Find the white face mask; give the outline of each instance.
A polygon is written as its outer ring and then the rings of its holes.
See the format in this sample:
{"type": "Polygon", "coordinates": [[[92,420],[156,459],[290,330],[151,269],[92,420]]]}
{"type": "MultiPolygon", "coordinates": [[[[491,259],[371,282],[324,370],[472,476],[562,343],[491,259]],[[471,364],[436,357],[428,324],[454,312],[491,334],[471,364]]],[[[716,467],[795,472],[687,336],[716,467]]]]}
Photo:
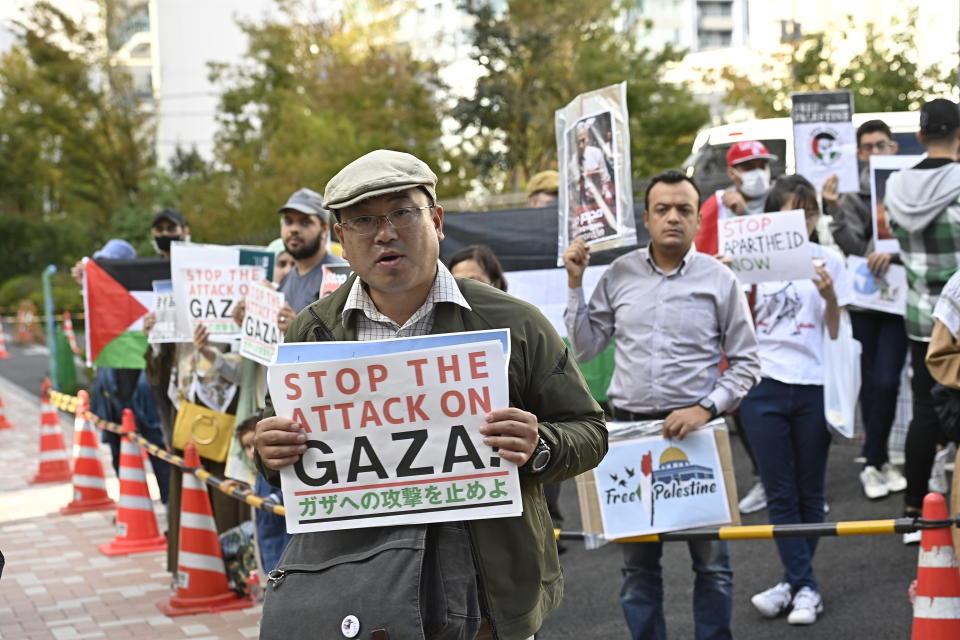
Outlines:
{"type": "Polygon", "coordinates": [[[765,167],[737,173],[741,180],[741,185],[739,189],[743,195],[750,199],[756,199],[766,196],[770,189],[771,181],[771,176],[769,167],[765,167]]]}

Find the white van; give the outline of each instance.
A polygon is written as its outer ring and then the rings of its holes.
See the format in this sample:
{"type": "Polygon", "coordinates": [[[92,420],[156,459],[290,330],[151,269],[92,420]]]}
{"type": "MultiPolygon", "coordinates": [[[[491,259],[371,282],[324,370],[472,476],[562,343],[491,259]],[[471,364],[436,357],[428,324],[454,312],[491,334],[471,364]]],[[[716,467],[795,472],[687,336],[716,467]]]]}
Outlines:
{"type": "MultiPolygon", "coordinates": [[[[726,152],[731,145],[742,140],[761,140],[777,160],[771,163],[772,178],[785,174],[795,173],[795,163],[792,122],[790,118],[770,118],[714,127],[703,130],[696,137],[692,148],[692,152],[683,165],[687,175],[695,179],[705,200],[717,190],[730,186],[730,180],[726,172],[726,152]]],[[[853,117],[853,123],[856,128],[866,121],[876,119],[883,120],[891,129],[899,145],[899,154],[919,154],[924,152],[916,136],[919,129],[919,112],[856,113],[853,117]]]]}

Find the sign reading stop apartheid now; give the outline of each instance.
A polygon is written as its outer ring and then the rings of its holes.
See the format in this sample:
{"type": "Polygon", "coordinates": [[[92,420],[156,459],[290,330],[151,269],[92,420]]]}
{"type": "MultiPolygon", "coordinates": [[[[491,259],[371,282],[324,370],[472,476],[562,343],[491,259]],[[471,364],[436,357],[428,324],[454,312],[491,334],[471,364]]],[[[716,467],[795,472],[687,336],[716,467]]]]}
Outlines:
{"type": "Polygon", "coordinates": [[[479,429],[488,411],[508,407],[506,363],[502,342],[492,340],[328,361],[276,364],[269,367],[268,382],[276,413],[302,424],[308,449],[298,462],[280,471],[289,533],[515,516],[523,513],[517,466],[499,457],[497,451],[484,443],[479,429]]]}
{"type": "Polygon", "coordinates": [[[786,211],[729,217],[718,221],[718,236],[720,240],[720,252],[731,261],[730,265],[742,283],[751,284],[760,282],[814,278],[815,274],[803,210],[786,211]]]}
{"type": "Polygon", "coordinates": [[[284,294],[262,284],[250,284],[245,300],[245,313],[241,330],[240,355],[264,365],[270,365],[275,361],[278,347],[284,337],[277,322],[279,313],[284,303],[284,294]]]}

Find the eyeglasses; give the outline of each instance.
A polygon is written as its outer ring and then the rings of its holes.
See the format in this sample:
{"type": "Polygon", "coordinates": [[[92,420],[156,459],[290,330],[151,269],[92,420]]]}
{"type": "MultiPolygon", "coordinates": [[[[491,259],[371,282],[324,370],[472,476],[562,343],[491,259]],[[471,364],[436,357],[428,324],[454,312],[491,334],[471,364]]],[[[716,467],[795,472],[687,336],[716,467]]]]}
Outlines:
{"type": "Polygon", "coordinates": [[[396,229],[406,228],[414,224],[419,218],[420,211],[434,209],[436,205],[426,205],[428,206],[400,208],[380,216],[360,216],[341,220],[341,227],[359,235],[371,235],[377,233],[382,221],[386,220],[396,229]]]}
{"type": "Polygon", "coordinates": [[[872,152],[883,153],[891,146],[891,142],[886,140],[882,140],[875,143],[863,143],[858,146],[859,150],[867,153],[872,152]]]}

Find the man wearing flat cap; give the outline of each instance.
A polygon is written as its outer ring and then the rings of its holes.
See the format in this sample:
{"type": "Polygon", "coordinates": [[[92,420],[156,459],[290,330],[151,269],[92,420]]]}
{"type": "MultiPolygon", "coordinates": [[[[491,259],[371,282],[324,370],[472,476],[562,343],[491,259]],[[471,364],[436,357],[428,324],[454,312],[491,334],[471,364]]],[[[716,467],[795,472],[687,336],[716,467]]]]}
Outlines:
{"type": "MultiPolygon", "coordinates": [[[[553,327],[534,307],[477,281],[454,278],[438,259],[444,211],[436,202],[436,176],[425,163],[406,153],[378,149],[350,163],[327,184],[324,203],[337,219],[334,227],[354,274],[333,294],[306,307],[286,333],[286,342],[368,340],[502,328],[510,328],[509,406],[492,411],[478,429],[505,460],[519,465],[524,514],[515,517],[296,534],[271,578],[261,624],[261,639],[320,638],[458,639],[491,638],[521,640],[531,637],[562,598],[562,576],[541,484],[572,477],[597,465],[608,448],[603,415],[553,327]]],[[[258,466],[273,483],[279,483],[279,469],[294,463],[307,448],[299,425],[286,417],[270,417],[258,423],[256,437],[258,466]]]]}

